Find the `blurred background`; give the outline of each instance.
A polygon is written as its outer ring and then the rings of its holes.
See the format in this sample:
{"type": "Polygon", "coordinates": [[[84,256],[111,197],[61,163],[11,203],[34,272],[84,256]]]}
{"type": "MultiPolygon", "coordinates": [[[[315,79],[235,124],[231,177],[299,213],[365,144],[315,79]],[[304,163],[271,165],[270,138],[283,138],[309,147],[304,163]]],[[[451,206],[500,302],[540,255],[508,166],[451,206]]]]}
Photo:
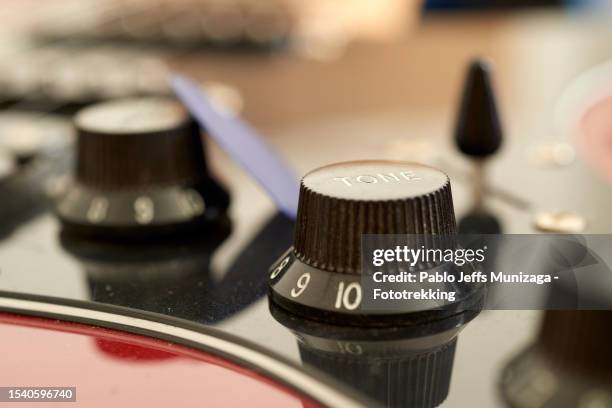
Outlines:
{"type": "Polygon", "coordinates": [[[8,150],[35,148],[35,125],[21,126],[25,118],[8,115],[7,111],[70,114],[85,104],[118,96],[168,93],[167,76],[174,71],[192,76],[272,137],[284,129],[338,119],[360,119],[383,115],[368,123],[376,127],[397,119],[406,131],[436,135],[449,134],[467,62],[475,56],[486,56],[495,63],[495,81],[507,134],[526,133],[556,138],[554,116],[559,98],[572,79],[593,65],[606,61],[612,53],[611,5],[605,1],[489,0],[310,0],[57,0],[42,2],[31,0],[2,0],[0,36],[0,139],[9,139],[8,150]],[[7,129],[20,128],[19,137],[5,135],[7,129]]]}
{"type": "Polygon", "coordinates": [[[516,0],[512,1],[454,0],[315,0],[307,2],[292,0],[55,0],[46,2],[6,0],[1,2],[2,39],[0,45],[0,96],[6,105],[24,99],[58,102],[55,110],[70,110],[70,105],[123,95],[167,92],[166,75],[172,70],[187,73],[215,87],[245,109],[246,116],[257,124],[272,127],[317,118],[375,111],[438,111],[442,114],[456,95],[466,62],[476,55],[486,55],[497,63],[500,91],[506,106],[529,112],[556,97],[567,80],[592,64],[606,60],[610,54],[609,2],[588,1],[516,0]]]}
{"type": "MultiPolygon", "coordinates": [[[[541,143],[565,143],[572,130],[566,120],[568,90],[577,76],[608,60],[612,54],[612,5],[606,1],[500,0],[376,0],[162,0],[58,0],[42,2],[31,0],[2,0],[0,11],[0,148],[24,160],[43,145],[43,128],[57,128],[57,121],[50,124],[48,118],[66,118],[81,107],[100,100],[124,96],[168,93],[168,75],[173,72],[189,75],[201,83],[213,97],[217,97],[256,126],[296,164],[298,175],[320,164],[363,156],[364,149],[370,156],[428,161],[439,145],[452,144],[451,135],[467,64],[475,57],[485,57],[494,63],[494,84],[506,138],[500,157],[526,161],[546,161],[559,153],[562,161],[571,161],[572,154],[565,145],[552,151],[541,143]],[[363,145],[361,149],[346,149],[350,143],[363,145]],[[328,146],[323,149],[312,141],[320,140],[328,146]]],[[[506,184],[511,174],[491,168],[492,178],[506,184]]]]}

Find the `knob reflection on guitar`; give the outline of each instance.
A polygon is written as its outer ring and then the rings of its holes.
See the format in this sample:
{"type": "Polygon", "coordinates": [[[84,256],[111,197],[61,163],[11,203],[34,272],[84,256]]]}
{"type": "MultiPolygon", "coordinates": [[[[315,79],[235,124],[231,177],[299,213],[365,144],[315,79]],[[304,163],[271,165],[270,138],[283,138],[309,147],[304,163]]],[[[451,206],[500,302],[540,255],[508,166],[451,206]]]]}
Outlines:
{"type": "Polygon", "coordinates": [[[270,311],[275,319],[293,332],[297,339],[301,360],[305,366],[322,371],[342,383],[348,384],[365,395],[386,407],[435,407],[441,404],[448,395],[458,335],[463,326],[477,315],[478,311],[467,311],[446,319],[408,326],[373,330],[366,330],[362,328],[333,325],[300,318],[270,303],[270,311]]]}

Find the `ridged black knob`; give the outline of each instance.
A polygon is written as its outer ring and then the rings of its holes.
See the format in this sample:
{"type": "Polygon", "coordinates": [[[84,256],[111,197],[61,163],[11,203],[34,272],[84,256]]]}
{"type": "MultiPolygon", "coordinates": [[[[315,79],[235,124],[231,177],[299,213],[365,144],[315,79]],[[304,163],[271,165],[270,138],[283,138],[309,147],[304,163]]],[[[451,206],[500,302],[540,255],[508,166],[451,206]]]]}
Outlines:
{"type": "Polygon", "coordinates": [[[219,217],[228,206],[229,196],[208,174],[203,141],[198,127],[181,104],[174,99],[149,97],[117,100],[98,104],[84,109],[77,114],[74,121],[78,136],[73,183],[59,202],[58,213],[67,228],[90,235],[108,236],[151,237],[173,231],[177,227],[193,226],[201,222],[209,222],[219,217]]]}
{"type": "Polygon", "coordinates": [[[449,177],[439,170],[421,164],[386,161],[358,161],[331,165],[315,170],[302,178],[294,245],[296,257],[307,264],[327,271],[352,274],[358,274],[361,266],[361,234],[397,234],[450,235],[455,233],[456,226],[449,177]]]}
{"type": "Polygon", "coordinates": [[[121,189],[145,189],[150,187],[193,183],[198,182],[207,176],[204,150],[197,126],[180,104],[172,100],[147,98],[137,100],[131,99],[97,105],[80,111],[75,119],[78,135],[76,163],[76,181],[93,188],[116,190],[121,189]]]}
{"type": "Polygon", "coordinates": [[[612,312],[608,311],[586,310],[576,310],[574,311],[547,311],[544,317],[537,345],[548,358],[572,372],[599,380],[608,382],[612,380],[612,350],[609,346],[612,342],[612,312]]]}
{"type": "Polygon", "coordinates": [[[582,406],[606,406],[612,396],[612,370],[612,353],[610,346],[612,339],[612,312],[608,310],[549,310],[545,312],[537,340],[508,363],[502,372],[501,393],[508,406],[520,408],[566,408],[582,406]]]}
{"type": "MultiPolygon", "coordinates": [[[[447,281],[434,288],[440,292],[453,292],[453,298],[439,303],[410,301],[373,307],[373,277],[378,269],[369,258],[375,250],[395,248],[399,246],[442,250],[455,248],[456,242],[456,226],[450,182],[446,174],[434,168],[414,163],[389,161],[355,161],[324,166],[307,174],[302,178],[295,232],[294,244],[270,269],[269,279],[271,300],[292,313],[324,322],[357,326],[380,326],[409,325],[435,318],[439,319],[468,310],[479,310],[482,299],[481,285],[461,286],[449,286],[447,281]]],[[[422,271],[439,266],[439,261],[418,260],[412,267],[422,271]]],[[[396,274],[399,263],[383,265],[386,272],[396,274]]],[[[454,265],[447,265],[448,273],[458,273],[454,265]]],[[[420,290],[421,284],[408,285],[411,290],[420,290]]],[[[422,290],[435,290],[430,286],[422,290]]],[[[473,270],[471,263],[466,270],[473,270]]]]}
{"type": "Polygon", "coordinates": [[[475,60],[469,67],[465,83],[455,131],[455,140],[460,151],[469,156],[477,158],[485,158],[495,153],[502,144],[502,130],[490,74],[490,67],[484,60],[475,60]]]}

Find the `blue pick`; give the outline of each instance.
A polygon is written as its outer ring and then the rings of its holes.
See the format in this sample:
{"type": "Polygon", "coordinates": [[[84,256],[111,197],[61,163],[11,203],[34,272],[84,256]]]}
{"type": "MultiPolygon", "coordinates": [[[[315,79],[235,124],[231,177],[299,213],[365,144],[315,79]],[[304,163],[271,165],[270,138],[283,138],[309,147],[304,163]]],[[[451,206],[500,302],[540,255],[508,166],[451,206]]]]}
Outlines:
{"type": "Polygon", "coordinates": [[[295,176],[279,155],[272,148],[251,126],[232,115],[228,115],[218,109],[214,105],[196,83],[186,77],[174,76],[172,80],[172,87],[175,93],[203,129],[235,160],[251,175],[270,196],[282,213],[291,218],[296,218],[299,187],[295,176]]]}

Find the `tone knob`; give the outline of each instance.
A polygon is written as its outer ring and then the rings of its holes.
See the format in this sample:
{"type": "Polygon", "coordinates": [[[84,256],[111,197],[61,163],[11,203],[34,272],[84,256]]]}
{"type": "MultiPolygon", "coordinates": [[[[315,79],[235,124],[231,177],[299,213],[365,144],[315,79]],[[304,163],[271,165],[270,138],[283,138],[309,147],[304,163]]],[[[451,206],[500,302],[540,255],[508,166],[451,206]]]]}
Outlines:
{"type": "Polygon", "coordinates": [[[442,172],[433,168],[411,163],[363,161],[337,164],[321,168],[306,175],[302,180],[294,245],[296,257],[309,265],[333,272],[358,274],[361,266],[360,251],[362,234],[455,234],[455,219],[449,178],[442,172]]]}
{"type": "Polygon", "coordinates": [[[78,135],[75,174],[71,185],[58,203],[57,211],[67,230],[81,234],[114,237],[137,237],[148,238],[193,228],[220,219],[229,204],[229,196],[208,173],[204,147],[199,129],[181,104],[172,99],[155,97],[113,100],[86,108],[76,115],[74,122],[78,135]]]}
{"type": "MultiPolygon", "coordinates": [[[[413,234],[424,237],[443,236],[454,236],[456,227],[449,177],[440,170],[420,164],[388,161],[357,161],[330,165],[310,172],[302,179],[293,247],[272,267],[270,275],[271,299],[279,305],[299,314],[326,320],[383,323],[388,316],[388,323],[397,323],[400,312],[386,316],[378,312],[373,320],[369,311],[362,310],[361,302],[367,294],[362,293],[362,270],[361,247],[363,234],[413,234]]],[[[473,294],[459,292],[453,306],[454,313],[460,312],[457,307],[473,294]]],[[[432,312],[431,302],[415,307],[414,312],[432,312]]]]}

